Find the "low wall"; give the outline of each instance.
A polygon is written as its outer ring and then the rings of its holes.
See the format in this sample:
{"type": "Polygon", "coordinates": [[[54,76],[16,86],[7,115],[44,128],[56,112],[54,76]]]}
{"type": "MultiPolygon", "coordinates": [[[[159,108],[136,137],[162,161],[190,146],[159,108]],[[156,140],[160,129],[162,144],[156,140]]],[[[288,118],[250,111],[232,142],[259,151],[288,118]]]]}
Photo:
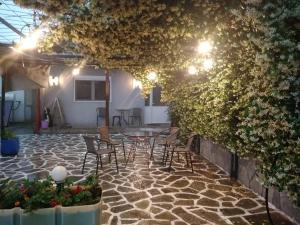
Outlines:
{"type": "MultiPolygon", "coordinates": [[[[231,163],[231,153],[221,146],[210,141],[200,138],[200,150],[198,150],[200,154],[211,162],[223,168],[226,172],[230,173],[231,163]]],[[[239,159],[238,172],[238,181],[246,186],[258,194],[264,197],[264,192],[265,190],[260,183],[256,180],[256,165],[254,160],[248,159],[239,159]]],[[[294,205],[288,198],[287,194],[284,192],[279,192],[274,188],[270,188],[269,193],[269,202],[292,218],[300,225],[300,209],[294,205]]]]}

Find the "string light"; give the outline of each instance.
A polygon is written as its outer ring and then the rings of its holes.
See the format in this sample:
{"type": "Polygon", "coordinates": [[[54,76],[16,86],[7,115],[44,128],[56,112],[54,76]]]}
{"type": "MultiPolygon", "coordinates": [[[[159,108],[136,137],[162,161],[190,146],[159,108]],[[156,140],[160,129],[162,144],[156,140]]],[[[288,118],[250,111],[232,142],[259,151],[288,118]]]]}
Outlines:
{"type": "Polygon", "coordinates": [[[156,80],[157,76],[156,72],[152,72],[154,71],[150,72],[147,76],[148,79],[154,81],[152,80],[156,80]]]}
{"type": "Polygon", "coordinates": [[[213,45],[208,41],[204,41],[200,42],[197,48],[197,51],[201,54],[208,54],[212,51],[213,47],[213,45]]]}
{"type": "Polygon", "coordinates": [[[208,71],[209,70],[213,68],[214,62],[212,59],[205,59],[202,64],[204,70],[208,71]]]}
{"type": "Polygon", "coordinates": [[[198,72],[197,68],[194,66],[192,65],[188,67],[188,74],[193,75],[197,74],[198,72]]]}

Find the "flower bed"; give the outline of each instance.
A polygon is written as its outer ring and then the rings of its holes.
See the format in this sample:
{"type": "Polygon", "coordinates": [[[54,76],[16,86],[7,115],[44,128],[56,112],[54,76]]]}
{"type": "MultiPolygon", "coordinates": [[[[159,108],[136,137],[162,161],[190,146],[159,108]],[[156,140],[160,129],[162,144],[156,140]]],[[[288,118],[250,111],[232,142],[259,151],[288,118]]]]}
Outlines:
{"type": "Polygon", "coordinates": [[[91,176],[82,184],[74,186],[68,179],[61,189],[56,189],[51,178],[43,181],[34,180],[34,181],[25,180],[20,184],[10,180],[3,181],[0,185],[0,225],[12,225],[16,224],[25,225],[33,225],[41,224],[46,225],[67,224],[78,225],[82,224],[89,225],[100,225],[100,214],[101,194],[102,192],[95,176],[91,176]]]}

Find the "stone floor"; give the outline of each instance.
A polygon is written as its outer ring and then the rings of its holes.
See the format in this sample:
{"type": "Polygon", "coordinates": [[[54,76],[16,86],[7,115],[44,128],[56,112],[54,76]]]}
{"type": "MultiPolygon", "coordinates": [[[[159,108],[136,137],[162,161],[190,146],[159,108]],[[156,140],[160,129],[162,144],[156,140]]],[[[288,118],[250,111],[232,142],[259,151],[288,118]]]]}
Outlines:
{"type": "MultiPolygon", "coordinates": [[[[194,225],[209,224],[228,225],[232,224],[241,225],[257,225],[268,224],[263,199],[238,183],[230,180],[227,174],[219,168],[197,155],[193,155],[195,170],[193,174],[189,168],[185,167],[183,159],[175,163],[173,169],[170,173],[161,164],[161,150],[158,146],[155,150],[154,161],[150,163],[149,169],[144,152],[138,152],[134,162],[130,161],[125,169],[124,160],[121,150],[118,155],[120,173],[116,172],[115,163],[104,163],[104,168],[99,171],[101,184],[103,189],[102,224],[169,225],[194,225]]],[[[21,151],[18,157],[0,157],[0,179],[10,177],[17,180],[25,177],[34,178],[32,177],[45,178],[55,165],[63,165],[76,180],[85,179],[81,172],[81,168],[85,151],[85,145],[81,136],[77,134],[65,134],[49,135],[45,134],[40,136],[36,135],[21,135],[21,151]]],[[[275,225],[288,225],[293,224],[286,216],[276,209],[271,209],[275,225]]],[[[85,175],[95,171],[95,157],[89,156],[87,160],[85,175]]]]}

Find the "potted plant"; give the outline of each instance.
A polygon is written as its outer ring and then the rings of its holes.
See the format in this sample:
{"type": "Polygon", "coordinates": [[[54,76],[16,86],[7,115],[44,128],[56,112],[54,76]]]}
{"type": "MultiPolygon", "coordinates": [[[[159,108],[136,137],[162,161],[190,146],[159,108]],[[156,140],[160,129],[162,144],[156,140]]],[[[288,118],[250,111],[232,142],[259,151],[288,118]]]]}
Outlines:
{"type": "Polygon", "coordinates": [[[1,154],[6,156],[7,155],[11,156],[16,155],[18,154],[20,146],[18,137],[11,131],[9,130],[5,130],[3,134],[1,136],[1,154]]]}
{"type": "Polygon", "coordinates": [[[35,180],[31,181],[26,179],[19,183],[8,179],[0,182],[0,225],[14,225],[18,224],[25,225],[36,225],[40,224],[47,225],[65,225],[69,224],[76,225],[100,225],[100,208],[102,191],[96,176],[92,175],[92,176],[87,177],[85,181],[76,185],[68,177],[65,182],[57,188],[52,178],[49,177],[45,180],[35,180]]]}

